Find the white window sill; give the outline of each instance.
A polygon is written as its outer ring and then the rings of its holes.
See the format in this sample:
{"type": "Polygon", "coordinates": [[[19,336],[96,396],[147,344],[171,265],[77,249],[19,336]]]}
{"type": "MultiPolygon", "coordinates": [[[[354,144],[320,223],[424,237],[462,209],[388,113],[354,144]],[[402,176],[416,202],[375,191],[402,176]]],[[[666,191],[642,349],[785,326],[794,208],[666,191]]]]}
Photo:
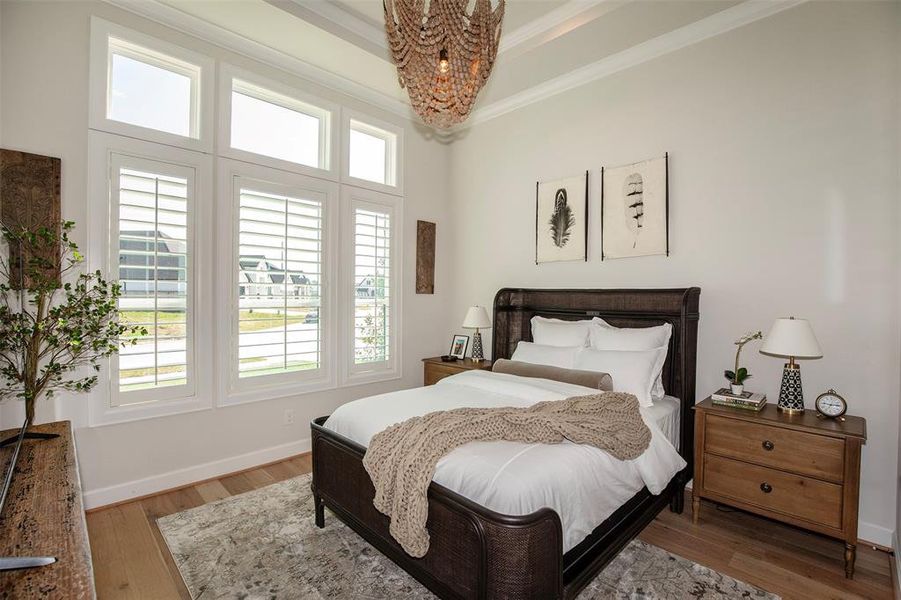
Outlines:
{"type": "Polygon", "coordinates": [[[92,405],[90,417],[90,426],[93,427],[125,423],[212,409],[212,401],[208,398],[194,397],[181,399],[117,406],[117,407],[92,405]]]}

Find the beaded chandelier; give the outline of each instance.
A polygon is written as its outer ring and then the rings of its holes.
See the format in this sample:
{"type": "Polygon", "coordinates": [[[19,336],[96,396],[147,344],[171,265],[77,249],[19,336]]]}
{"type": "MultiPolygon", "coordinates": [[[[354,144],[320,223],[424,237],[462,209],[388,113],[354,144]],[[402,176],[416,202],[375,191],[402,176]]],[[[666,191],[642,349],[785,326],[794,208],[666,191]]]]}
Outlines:
{"type": "Polygon", "coordinates": [[[498,6],[492,10],[490,0],[476,0],[471,15],[466,12],[471,0],[384,0],[386,30],[389,48],[398,71],[399,84],[407,89],[413,109],[427,124],[440,129],[445,129],[462,122],[469,116],[477,95],[488,79],[496,58],[504,9],[504,0],[498,0],[498,6]]]}

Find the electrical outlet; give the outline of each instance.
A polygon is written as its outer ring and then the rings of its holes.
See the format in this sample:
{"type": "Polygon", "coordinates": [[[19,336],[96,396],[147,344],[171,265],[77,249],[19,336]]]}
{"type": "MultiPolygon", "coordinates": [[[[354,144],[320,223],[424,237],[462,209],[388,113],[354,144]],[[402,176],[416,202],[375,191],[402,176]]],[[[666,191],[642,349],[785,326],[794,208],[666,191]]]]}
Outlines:
{"type": "Polygon", "coordinates": [[[291,425],[295,423],[295,413],[294,409],[286,409],[284,412],[284,425],[291,425]]]}

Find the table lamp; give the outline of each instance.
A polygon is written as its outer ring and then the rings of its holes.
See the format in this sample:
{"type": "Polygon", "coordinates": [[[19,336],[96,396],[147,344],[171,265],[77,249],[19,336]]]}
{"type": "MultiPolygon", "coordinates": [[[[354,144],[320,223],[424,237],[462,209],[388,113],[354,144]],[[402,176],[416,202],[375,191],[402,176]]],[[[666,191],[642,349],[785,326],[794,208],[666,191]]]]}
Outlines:
{"type": "Polygon", "coordinates": [[[473,338],[472,353],[471,358],[475,361],[479,361],[484,360],[481,336],[479,330],[481,328],[488,328],[492,326],[489,317],[485,308],[481,306],[471,306],[468,310],[462,326],[463,328],[472,329],[476,329],[473,338]]]}
{"type": "Polygon", "coordinates": [[[796,358],[811,359],[822,357],[822,352],[809,322],[805,319],[797,319],[790,317],[777,319],[764,340],[760,350],[762,354],[789,358],[789,362],[784,365],[783,376],[777,405],[779,410],[789,413],[803,413],[804,406],[800,367],[795,361],[796,358]]]}

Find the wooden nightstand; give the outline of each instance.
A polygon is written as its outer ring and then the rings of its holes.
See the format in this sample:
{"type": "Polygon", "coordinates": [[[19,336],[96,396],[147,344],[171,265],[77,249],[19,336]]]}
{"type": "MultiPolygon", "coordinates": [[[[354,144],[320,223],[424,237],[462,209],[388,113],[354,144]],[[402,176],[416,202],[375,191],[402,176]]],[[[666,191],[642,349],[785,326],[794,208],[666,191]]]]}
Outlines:
{"type": "Polygon", "coordinates": [[[759,412],[716,406],[708,398],[695,406],[695,460],[693,490],[693,520],[697,524],[701,497],[844,540],[845,544],[845,575],[853,578],[857,539],[861,445],[866,442],[866,421],[860,417],[846,416],[844,422],[819,418],[813,409],[794,415],[779,412],[775,404],[768,404],[759,412]]]}
{"type": "Polygon", "coordinates": [[[445,377],[469,370],[491,370],[492,362],[491,360],[474,361],[469,358],[452,362],[443,362],[440,357],[423,358],[424,368],[424,386],[433,385],[445,377]]]}

